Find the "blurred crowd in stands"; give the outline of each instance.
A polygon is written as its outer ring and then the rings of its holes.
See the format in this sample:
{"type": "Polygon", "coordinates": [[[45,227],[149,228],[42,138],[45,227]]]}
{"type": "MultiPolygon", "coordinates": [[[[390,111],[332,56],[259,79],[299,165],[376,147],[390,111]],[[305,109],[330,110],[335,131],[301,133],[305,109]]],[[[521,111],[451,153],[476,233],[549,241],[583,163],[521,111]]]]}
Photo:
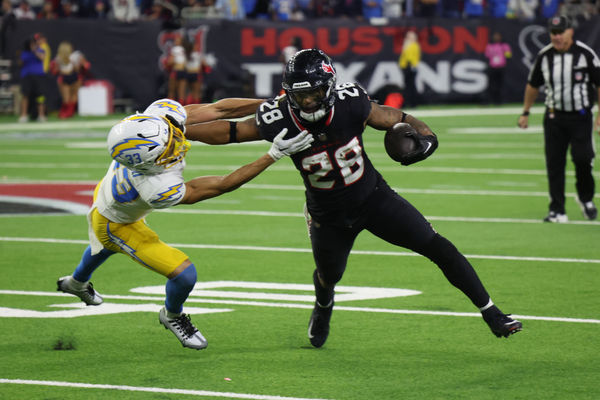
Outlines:
{"type": "Polygon", "coordinates": [[[261,19],[290,21],[327,17],[342,17],[358,19],[414,17],[476,18],[481,17],[516,18],[527,20],[550,17],[558,14],[587,19],[600,13],[600,0],[2,0],[2,17],[20,19],[97,18],[103,18],[129,22],[137,20],[161,20],[167,27],[171,25],[178,26],[181,21],[208,18],[243,19],[261,19]]]}

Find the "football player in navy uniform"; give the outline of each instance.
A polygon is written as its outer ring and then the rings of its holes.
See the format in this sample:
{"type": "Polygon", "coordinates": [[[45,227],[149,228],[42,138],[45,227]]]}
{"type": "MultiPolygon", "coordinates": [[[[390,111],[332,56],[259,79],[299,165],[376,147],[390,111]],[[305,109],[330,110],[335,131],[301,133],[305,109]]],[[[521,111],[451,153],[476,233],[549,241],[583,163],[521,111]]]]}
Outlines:
{"type": "Polygon", "coordinates": [[[344,83],[336,86],[336,73],[329,57],[322,50],[306,49],[298,52],[286,64],[282,84],[285,95],[263,102],[256,113],[256,118],[238,122],[219,121],[188,127],[187,138],[213,144],[220,144],[265,139],[271,142],[282,129],[288,129],[288,137],[308,130],[316,138],[310,148],[292,155],[291,159],[302,176],[306,190],[305,211],[316,268],[313,275],[316,297],[315,305],[309,321],[308,335],[312,346],[321,347],[327,339],[334,302],[334,287],[342,278],[353,243],[359,233],[366,230],[386,241],[426,256],[440,268],[450,283],[462,291],[480,311],[493,333],[499,337],[506,337],[521,330],[522,324],[503,313],[495,306],[470,263],[451,242],[436,232],[420,212],[391,188],[372,164],[365,151],[362,136],[366,125],[385,131],[399,122],[407,122],[417,130],[417,149],[402,162],[407,165],[424,159],[433,153],[437,146],[436,136],[425,123],[397,109],[372,103],[363,88],[356,83],[344,83]]]}

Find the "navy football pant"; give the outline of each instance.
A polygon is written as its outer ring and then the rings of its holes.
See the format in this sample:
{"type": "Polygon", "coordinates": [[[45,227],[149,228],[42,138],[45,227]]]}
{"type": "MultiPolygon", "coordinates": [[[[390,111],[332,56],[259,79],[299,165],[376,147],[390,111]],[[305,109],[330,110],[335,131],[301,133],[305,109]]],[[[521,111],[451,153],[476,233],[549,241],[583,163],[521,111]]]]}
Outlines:
{"type": "MultiPolygon", "coordinates": [[[[427,257],[441,269],[449,282],[459,289],[479,308],[485,306],[490,298],[488,294],[468,260],[460,253],[452,243],[434,231],[431,225],[417,209],[391,189],[387,184],[382,183],[367,200],[361,216],[351,227],[334,226],[314,220],[310,226],[310,234],[313,254],[319,275],[327,286],[332,287],[341,280],[346,267],[349,254],[356,238],[361,231],[366,230],[378,237],[392,244],[409,249],[427,257]]],[[[320,303],[327,304],[324,298],[320,303]]]]}

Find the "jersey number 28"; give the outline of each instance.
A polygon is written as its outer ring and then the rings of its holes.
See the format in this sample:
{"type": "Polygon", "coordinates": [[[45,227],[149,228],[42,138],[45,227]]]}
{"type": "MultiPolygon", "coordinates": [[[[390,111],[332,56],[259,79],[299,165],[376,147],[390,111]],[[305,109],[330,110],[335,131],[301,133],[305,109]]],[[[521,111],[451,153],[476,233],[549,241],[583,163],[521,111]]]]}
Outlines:
{"type": "MultiPolygon", "coordinates": [[[[358,140],[355,136],[351,141],[334,151],[334,160],[338,167],[344,183],[347,186],[352,184],[362,177],[364,170],[364,159],[362,156],[362,149],[358,140]]],[[[302,166],[304,170],[310,172],[308,176],[311,186],[320,189],[329,189],[333,187],[335,183],[335,178],[332,179],[331,173],[334,169],[334,165],[328,153],[324,151],[304,158],[302,161],[302,166]]]]}

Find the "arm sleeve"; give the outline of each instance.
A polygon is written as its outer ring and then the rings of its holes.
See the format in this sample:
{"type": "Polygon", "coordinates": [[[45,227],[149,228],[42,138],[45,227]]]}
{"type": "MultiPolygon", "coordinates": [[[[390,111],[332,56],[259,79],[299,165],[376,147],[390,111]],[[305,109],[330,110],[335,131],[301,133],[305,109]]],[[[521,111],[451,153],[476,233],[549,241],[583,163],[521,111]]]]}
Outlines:
{"type": "Polygon", "coordinates": [[[353,103],[352,110],[353,108],[353,114],[358,117],[363,125],[368,118],[371,111],[371,100],[368,95],[366,91],[360,84],[356,83],[356,86],[359,90],[359,95],[357,99],[353,103]]]}

